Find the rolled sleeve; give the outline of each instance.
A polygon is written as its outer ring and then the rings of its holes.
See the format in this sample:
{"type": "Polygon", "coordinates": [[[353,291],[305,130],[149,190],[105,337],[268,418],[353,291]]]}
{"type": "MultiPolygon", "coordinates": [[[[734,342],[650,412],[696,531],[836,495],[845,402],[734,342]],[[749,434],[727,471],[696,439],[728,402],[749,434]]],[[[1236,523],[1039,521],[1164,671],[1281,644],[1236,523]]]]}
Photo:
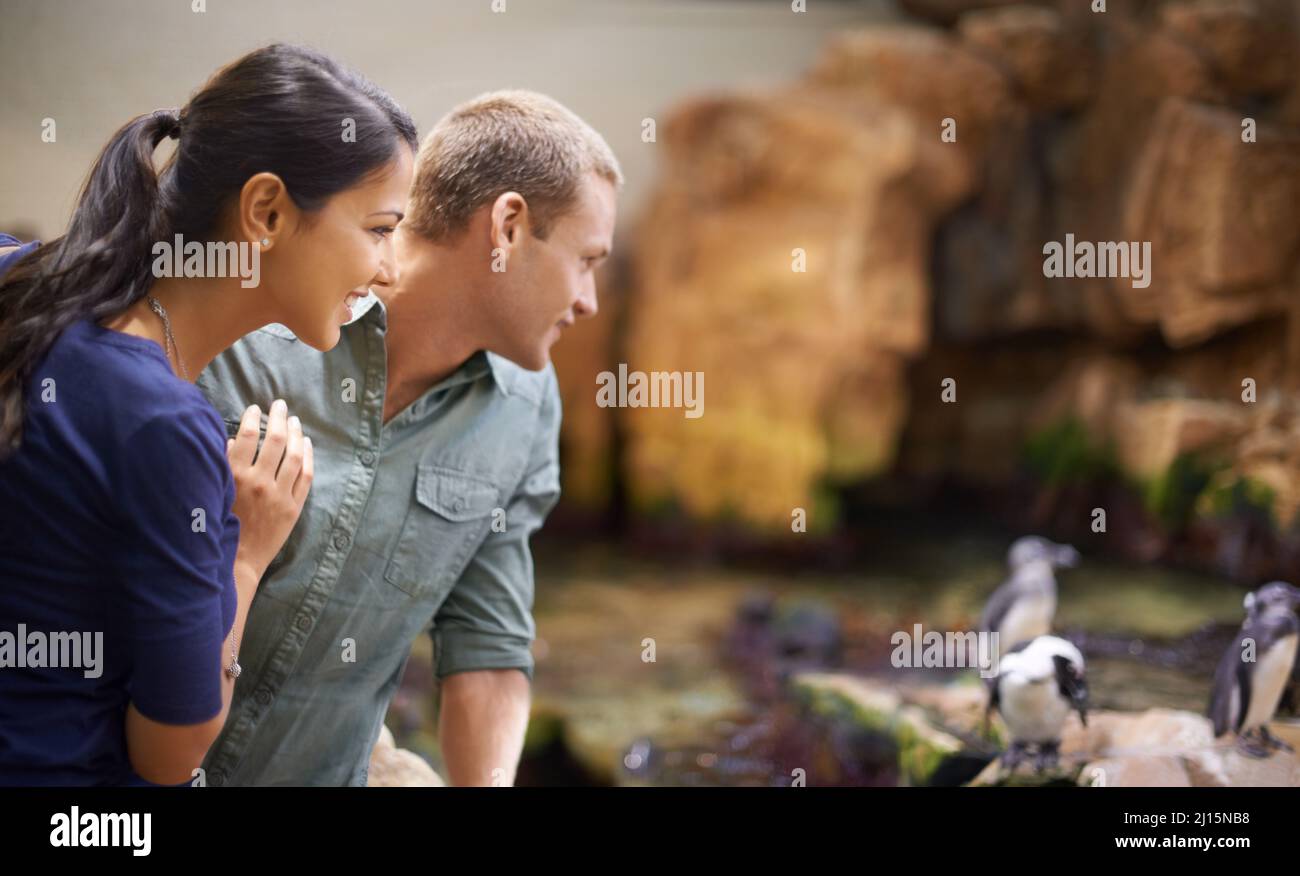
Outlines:
{"type": "Polygon", "coordinates": [[[436,676],[441,679],[453,673],[476,670],[519,668],[531,682],[535,665],[530,648],[536,632],[532,612],[534,592],[534,567],[528,541],[558,501],[560,495],[559,436],[561,409],[558,384],[551,366],[530,453],[528,466],[505,509],[505,530],[490,532],[436,614],[432,630],[436,676]]]}

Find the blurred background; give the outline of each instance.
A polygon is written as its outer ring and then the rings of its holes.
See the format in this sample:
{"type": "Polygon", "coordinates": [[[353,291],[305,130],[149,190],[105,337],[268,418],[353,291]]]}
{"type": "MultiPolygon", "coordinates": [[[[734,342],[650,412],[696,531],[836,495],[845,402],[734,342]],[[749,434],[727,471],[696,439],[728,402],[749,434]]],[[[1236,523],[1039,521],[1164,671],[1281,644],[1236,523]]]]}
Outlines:
{"type": "MultiPolygon", "coordinates": [[[[951,685],[912,686],[890,665],[891,633],[912,628],[968,629],[1003,576],[1009,542],[1031,532],[1074,544],[1084,563],[1060,575],[1059,631],[1083,646],[1099,708],[1155,723],[1129,746],[1165,745],[1181,719],[1204,708],[1214,664],[1241,620],[1243,592],[1271,578],[1300,579],[1300,462],[1298,246],[1300,242],[1300,4],[1292,0],[1112,0],[1102,12],[1092,0],[807,0],[508,0],[503,13],[485,1],[211,0],[200,13],[189,0],[1,0],[0,229],[47,240],[61,232],[81,180],[107,137],[133,114],[178,105],[220,64],[272,39],[307,42],[364,71],[410,109],[423,131],[455,104],[486,90],[515,86],[547,92],[577,111],[608,138],[626,173],[614,258],[600,280],[601,315],[572,329],[553,354],[564,392],[564,498],[535,544],[537,567],[534,714],[519,784],[789,784],[800,769],[809,784],[944,784],[967,780],[990,756],[967,725],[977,686],[953,672],[951,685]],[[704,416],[688,419],[680,408],[609,408],[596,405],[597,374],[627,369],[704,373],[704,416]],[[1047,278],[1043,245],[1075,241],[1150,243],[1149,286],[1120,278],[1047,278]],[[45,117],[57,119],[57,143],[40,140],[45,117]]],[[[440,769],[428,638],[418,640],[387,722],[400,746],[440,769]]],[[[1281,768],[1227,776],[1144,757],[1128,767],[1145,783],[1270,782],[1281,768]]]]}

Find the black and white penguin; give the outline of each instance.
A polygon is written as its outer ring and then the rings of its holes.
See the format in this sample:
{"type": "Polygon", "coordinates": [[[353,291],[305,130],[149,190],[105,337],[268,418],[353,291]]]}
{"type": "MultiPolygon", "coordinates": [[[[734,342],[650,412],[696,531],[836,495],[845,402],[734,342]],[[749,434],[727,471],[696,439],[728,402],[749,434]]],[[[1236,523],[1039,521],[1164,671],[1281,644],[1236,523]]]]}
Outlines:
{"type": "Polygon", "coordinates": [[[1004,654],[990,686],[989,712],[995,709],[1000,713],[1010,733],[1010,743],[1002,758],[1002,766],[1012,770],[1033,751],[1035,769],[1041,771],[1058,763],[1061,731],[1070,712],[1077,711],[1085,727],[1088,695],[1083,655],[1072,643],[1055,636],[1043,635],[1022,643],[1004,654]]]}
{"type": "Polygon", "coordinates": [[[1054,543],[1038,536],[1025,536],[1014,542],[1008,553],[1010,576],[988,599],[979,623],[979,631],[999,633],[999,647],[1005,652],[1018,644],[1040,636],[1050,634],[1057,604],[1057,587],[1053,570],[1077,566],[1080,556],[1073,546],[1054,543]]]}
{"type": "Polygon", "coordinates": [[[1216,737],[1233,730],[1238,736],[1240,751],[1254,757],[1266,757],[1274,749],[1292,750],[1290,746],[1270,734],[1266,725],[1273,717],[1292,672],[1300,639],[1300,621],[1295,613],[1300,607],[1300,589],[1286,582],[1274,581],[1262,586],[1245,598],[1246,618],[1237,636],[1222,657],[1216,671],[1208,713],[1213,722],[1216,737]]]}

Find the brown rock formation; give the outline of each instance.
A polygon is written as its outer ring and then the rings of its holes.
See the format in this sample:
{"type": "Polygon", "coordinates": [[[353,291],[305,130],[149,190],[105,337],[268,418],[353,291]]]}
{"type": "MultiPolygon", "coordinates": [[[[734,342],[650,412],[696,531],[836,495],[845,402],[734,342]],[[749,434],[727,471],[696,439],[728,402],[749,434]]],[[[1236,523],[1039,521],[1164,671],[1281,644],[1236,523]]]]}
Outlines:
{"type": "Polygon", "coordinates": [[[1238,325],[1284,314],[1294,293],[1297,246],[1300,241],[1300,136],[1267,129],[1259,133],[1259,142],[1243,142],[1242,114],[1170,98],[1162,104],[1128,189],[1125,222],[1128,240],[1152,241],[1153,274],[1159,281],[1142,290],[1120,279],[1113,287],[1127,314],[1136,321],[1157,320],[1168,343],[1177,347],[1202,341],[1238,325]]]}
{"type": "MultiPolygon", "coordinates": [[[[1082,424],[1088,443],[1111,453],[1125,480],[1158,486],[1188,456],[1214,458],[1196,514],[1220,514],[1226,493],[1264,503],[1282,528],[1300,508],[1300,459],[1287,449],[1300,421],[1285,397],[1300,385],[1300,220],[1300,89],[1295,12],[1284,0],[1132,0],[1098,15],[1080,2],[1011,3],[994,0],[902,0],[900,8],[924,21],[875,26],[835,38],[802,81],[774,91],[706,96],[680,106],[660,127],[664,174],[635,236],[619,333],[601,335],[581,372],[604,360],[641,370],[700,371],[706,376],[705,415],[695,420],[672,408],[620,410],[621,470],[635,509],[675,506],[696,519],[734,518],[776,531],[788,528],[793,507],[819,508],[823,487],[893,475],[953,475],[992,486],[1022,474],[1026,442],[1070,418],[1082,424]],[[1132,276],[1047,277],[1044,246],[1067,240],[1150,245],[1149,285],[1132,276]],[[956,380],[956,402],[940,397],[944,379],[956,380]],[[1254,142],[1243,141],[1244,118],[1254,122],[1254,142]]],[[[579,416],[594,448],[608,447],[597,417],[579,416]]],[[[814,512],[812,526],[835,522],[814,512]]]]}

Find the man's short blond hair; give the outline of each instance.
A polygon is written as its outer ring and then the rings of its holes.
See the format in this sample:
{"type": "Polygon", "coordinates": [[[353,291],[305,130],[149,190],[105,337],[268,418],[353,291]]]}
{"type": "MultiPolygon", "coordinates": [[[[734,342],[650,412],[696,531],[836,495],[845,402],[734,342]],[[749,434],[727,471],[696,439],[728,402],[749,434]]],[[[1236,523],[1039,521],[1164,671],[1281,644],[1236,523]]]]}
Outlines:
{"type": "Polygon", "coordinates": [[[466,229],[473,213],[507,191],[519,192],[528,204],[533,234],[545,240],[552,222],[573,206],[581,180],[593,170],[619,188],[624,180],[617,160],[603,137],[568,108],[544,95],[522,89],[485,93],[454,108],[428,133],[417,156],[406,226],[434,242],[453,238],[466,229]]]}

